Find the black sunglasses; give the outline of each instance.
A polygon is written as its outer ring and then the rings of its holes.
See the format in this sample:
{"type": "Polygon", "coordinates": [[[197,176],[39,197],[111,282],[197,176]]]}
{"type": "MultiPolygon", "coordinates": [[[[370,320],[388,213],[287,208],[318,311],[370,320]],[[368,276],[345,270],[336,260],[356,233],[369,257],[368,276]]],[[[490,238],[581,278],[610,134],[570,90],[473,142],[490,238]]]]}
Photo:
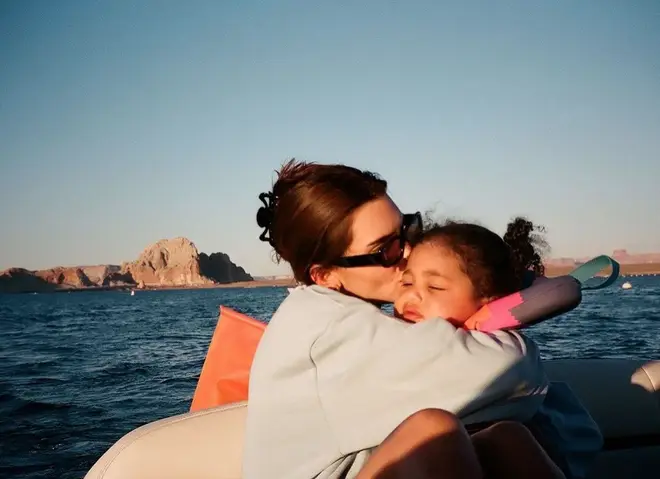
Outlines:
{"type": "Polygon", "coordinates": [[[420,211],[413,214],[404,214],[403,216],[399,234],[389,239],[374,253],[343,257],[334,262],[333,265],[346,268],[369,266],[378,266],[391,267],[398,263],[403,257],[406,244],[414,242],[423,231],[422,217],[420,211]]]}

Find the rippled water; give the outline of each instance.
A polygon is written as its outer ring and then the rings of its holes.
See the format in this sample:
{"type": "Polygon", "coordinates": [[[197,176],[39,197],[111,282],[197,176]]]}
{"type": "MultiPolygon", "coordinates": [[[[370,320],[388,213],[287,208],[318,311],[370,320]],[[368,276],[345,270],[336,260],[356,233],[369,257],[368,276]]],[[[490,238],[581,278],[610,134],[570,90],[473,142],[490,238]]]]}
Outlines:
{"type": "MultiPolygon", "coordinates": [[[[81,478],[97,458],[117,439],[135,427],[163,417],[187,411],[216,321],[218,306],[224,304],[266,321],[287,293],[282,287],[253,289],[216,289],[181,291],[138,292],[134,297],[124,292],[113,292],[0,296],[0,477],[51,478],[81,478]]],[[[587,292],[580,308],[558,319],[529,329],[547,358],[572,357],[660,357],[660,278],[633,278],[633,290],[624,291],[618,286],[605,291],[587,292]]]]}

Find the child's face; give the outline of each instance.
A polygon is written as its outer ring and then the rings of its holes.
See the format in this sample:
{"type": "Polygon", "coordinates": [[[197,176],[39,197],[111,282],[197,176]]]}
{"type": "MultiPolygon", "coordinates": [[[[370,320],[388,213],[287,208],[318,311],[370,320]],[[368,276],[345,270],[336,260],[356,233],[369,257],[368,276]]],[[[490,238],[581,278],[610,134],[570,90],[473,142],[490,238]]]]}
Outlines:
{"type": "Polygon", "coordinates": [[[414,322],[435,317],[443,318],[460,327],[471,316],[479,310],[484,303],[475,297],[475,291],[469,278],[462,270],[458,258],[448,249],[441,245],[430,243],[424,243],[415,247],[409,256],[406,271],[404,272],[401,292],[394,304],[394,308],[398,317],[414,322]]]}

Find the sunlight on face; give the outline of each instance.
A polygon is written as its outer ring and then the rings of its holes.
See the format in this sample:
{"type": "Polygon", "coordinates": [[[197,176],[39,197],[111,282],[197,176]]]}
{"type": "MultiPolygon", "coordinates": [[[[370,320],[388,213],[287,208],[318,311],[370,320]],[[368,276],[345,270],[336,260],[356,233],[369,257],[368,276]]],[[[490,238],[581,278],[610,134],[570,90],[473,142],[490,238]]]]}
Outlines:
{"type": "MultiPolygon", "coordinates": [[[[352,217],[352,241],[345,254],[349,256],[376,252],[385,240],[399,233],[402,220],[401,212],[391,199],[387,195],[366,203],[355,211],[352,217]]],[[[403,259],[401,264],[388,268],[380,266],[371,266],[351,268],[336,268],[333,273],[346,291],[364,299],[385,302],[393,302],[400,285],[403,263],[403,259]]]]}
{"type": "Polygon", "coordinates": [[[395,302],[395,310],[398,316],[409,321],[416,322],[426,319],[437,317],[446,319],[459,327],[483,305],[482,301],[475,297],[475,292],[469,277],[463,272],[459,260],[454,253],[441,244],[427,243],[416,246],[409,256],[406,270],[403,275],[400,294],[395,302]]]}

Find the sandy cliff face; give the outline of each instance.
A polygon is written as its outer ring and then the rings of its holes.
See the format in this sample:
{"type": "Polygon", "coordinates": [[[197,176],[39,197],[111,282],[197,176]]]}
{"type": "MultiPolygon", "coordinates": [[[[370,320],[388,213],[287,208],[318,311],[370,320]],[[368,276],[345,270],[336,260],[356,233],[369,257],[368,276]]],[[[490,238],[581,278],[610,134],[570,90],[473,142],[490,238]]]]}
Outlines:
{"type": "Polygon", "coordinates": [[[136,283],[142,287],[163,286],[201,286],[216,283],[224,283],[238,281],[248,281],[252,279],[243,269],[235,265],[225,253],[214,253],[209,256],[204,253],[199,253],[194,243],[187,239],[179,238],[161,240],[145,249],[136,261],[122,265],[121,273],[130,274],[136,283]]]}
{"type": "Polygon", "coordinates": [[[161,240],[149,246],[141,253],[136,261],[125,263],[121,265],[107,265],[60,267],[37,271],[15,268],[0,272],[0,292],[40,292],[101,287],[183,287],[187,286],[196,287],[230,282],[251,281],[252,277],[241,267],[234,264],[225,253],[214,253],[210,255],[199,253],[195,245],[188,239],[181,237],[161,240]]]}
{"type": "Polygon", "coordinates": [[[211,279],[202,275],[200,271],[199,254],[194,244],[185,237],[161,240],[145,249],[136,261],[122,265],[122,273],[129,273],[137,284],[148,286],[181,286],[185,285],[198,286],[213,283],[211,279]]]}
{"type": "Polygon", "coordinates": [[[52,269],[36,271],[34,274],[47,282],[61,287],[62,288],[79,288],[90,287],[95,285],[80,267],[57,267],[52,269]]]}
{"type": "Polygon", "coordinates": [[[91,282],[96,285],[102,285],[107,278],[112,276],[120,271],[120,266],[116,265],[102,264],[103,265],[87,266],[81,266],[80,268],[84,274],[88,277],[91,282]]]}

